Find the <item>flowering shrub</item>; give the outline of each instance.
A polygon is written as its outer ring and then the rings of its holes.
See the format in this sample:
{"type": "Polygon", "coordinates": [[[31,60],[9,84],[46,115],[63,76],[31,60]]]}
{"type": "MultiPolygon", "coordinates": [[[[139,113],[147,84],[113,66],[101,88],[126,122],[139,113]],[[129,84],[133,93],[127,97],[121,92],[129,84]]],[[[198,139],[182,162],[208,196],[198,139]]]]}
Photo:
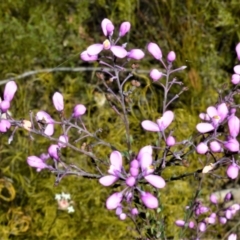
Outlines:
{"type": "MultiPolygon", "coordinates": [[[[186,207],[184,219],[176,219],[175,224],[184,230],[181,237],[189,236],[193,239],[203,239],[213,226],[220,224],[226,224],[235,217],[240,209],[240,200],[234,190],[230,190],[224,193],[216,192],[210,195],[210,206],[200,198],[200,192],[202,188],[205,174],[212,176],[218,174],[218,178],[228,178],[233,180],[238,178],[239,168],[238,162],[239,144],[238,138],[240,125],[240,121],[237,115],[237,105],[235,97],[239,92],[238,87],[240,80],[240,65],[235,66],[230,89],[223,89],[216,103],[206,109],[206,113],[200,113],[199,117],[201,122],[196,125],[196,130],[192,128],[192,136],[187,139],[177,139],[178,134],[172,125],[177,117],[174,112],[174,103],[187,89],[180,80],[176,79],[175,74],[184,70],[187,66],[175,67],[176,53],[171,50],[165,58],[158,44],[150,42],[147,46],[147,51],[160,65],[159,69],[153,69],[148,73],[153,82],[162,88],[163,100],[161,104],[161,116],[157,119],[146,119],[138,123],[144,134],[149,131],[156,143],[149,142],[146,146],[142,145],[136,152],[134,144],[137,137],[132,135],[131,114],[132,105],[128,98],[136,89],[141,87],[141,83],[133,78],[138,70],[138,65],[134,62],[142,59],[146,55],[142,49],[128,49],[127,43],[119,43],[130,30],[131,26],[130,22],[122,22],[118,34],[114,36],[115,25],[108,19],[104,19],[101,25],[103,33],[106,38],[103,43],[93,44],[80,54],[80,58],[84,61],[90,62],[97,61],[103,70],[97,74],[101,83],[102,91],[106,91],[107,99],[114,114],[120,118],[126,137],[124,141],[126,149],[118,149],[117,143],[105,141],[99,134],[101,128],[91,133],[86,123],[88,107],[80,103],[72,107],[72,112],[68,117],[64,111],[64,98],[61,93],[55,92],[52,97],[53,106],[59,114],[59,119],[54,119],[47,111],[40,110],[36,113],[30,112],[30,119],[16,120],[8,111],[18,87],[14,81],[9,81],[6,85],[4,90],[3,99],[0,103],[1,116],[0,125],[0,132],[5,133],[13,130],[9,138],[9,144],[14,138],[14,134],[19,127],[29,132],[29,137],[33,138],[34,134],[40,135],[52,141],[46,152],[27,157],[27,164],[39,171],[49,171],[56,175],[56,184],[69,175],[75,175],[98,180],[100,184],[106,187],[112,187],[112,192],[106,200],[105,205],[108,210],[114,210],[119,220],[131,219],[135,225],[135,230],[141,238],[155,239],[168,238],[164,230],[164,216],[159,217],[165,202],[161,202],[161,189],[165,187],[168,182],[179,179],[184,180],[189,174],[163,179],[164,172],[173,166],[185,164],[185,156],[199,156],[206,159],[202,169],[197,169],[193,174],[202,176],[193,199],[189,199],[190,205],[186,207]],[[70,163],[63,158],[62,151],[67,148],[84,155],[89,159],[95,169],[93,173],[82,167],[70,163]],[[108,147],[109,159],[102,159],[95,150],[98,145],[108,147]],[[126,76],[125,69],[130,62],[133,70],[126,76]],[[180,90],[175,96],[171,90],[175,87],[180,90]],[[129,91],[126,85],[130,83],[133,87],[129,91]],[[155,215],[149,217],[150,211],[156,211],[155,215]],[[57,136],[57,128],[62,132],[57,136]],[[81,147],[77,146],[78,141],[82,143],[81,147]]],[[[75,212],[65,194],[55,196],[60,208],[69,212],[75,212]]],[[[238,230],[234,228],[228,232],[229,239],[236,239],[238,230]]],[[[240,42],[236,48],[237,56],[240,61],[240,42]]]]}

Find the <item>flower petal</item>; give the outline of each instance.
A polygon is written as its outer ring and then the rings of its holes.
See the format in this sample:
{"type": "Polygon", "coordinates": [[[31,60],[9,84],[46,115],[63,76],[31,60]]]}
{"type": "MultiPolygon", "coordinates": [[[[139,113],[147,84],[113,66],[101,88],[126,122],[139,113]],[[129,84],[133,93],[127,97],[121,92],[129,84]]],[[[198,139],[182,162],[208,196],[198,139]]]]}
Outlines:
{"type": "Polygon", "coordinates": [[[104,45],[103,47],[103,44],[96,43],[98,44],[94,44],[88,47],[87,50],[87,54],[91,56],[95,56],[99,54],[103,49],[104,45]]]}
{"type": "Polygon", "coordinates": [[[119,171],[121,171],[122,165],[122,156],[120,152],[118,151],[113,151],[110,156],[110,161],[112,166],[113,165],[115,168],[116,169],[119,171]]]}
{"type": "Polygon", "coordinates": [[[119,46],[112,46],[110,49],[115,56],[119,58],[123,58],[127,56],[128,53],[123,47],[119,46]]]}
{"type": "Polygon", "coordinates": [[[157,132],[159,132],[160,131],[158,125],[156,123],[149,120],[144,120],[141,124],[144,129],[148,131],[157,132]]]}
{"type": "Polygon", "coordinates": [[[107,26],[109,24],[113,25],[111,21],[108,19],[106,18],[102,20],[101,24],[102,30],[105,36],[107,36],[108,35],[107,26]]]}
{"type": "Polygon", "coordinates": [[[151,174],[148,175],[144,177],[146,181],[147,181],[153,186],[157,188],[164,188],[166,184],[165,180],[160,176],[155,175],[151,174]]]}
{"type": "Polygon", "coordinates": [[[145,53],[140,49],[132,49],[128,54],[128,58],[132,58],[133,59],[138,60],[142,59],[145,55],[145,53]]]}
{"type": "Polygon", "coordinates": [[[200,133],[206,133],[211,131],[215,129],[214,128],[212,124],[208,123],[199,123],[199,125],[198,123],[196,127],[197,129],[200,133]]]}
{"type": "Polygon", "coordinates": [[[88,51],[85,51],[81,53],[80,58],[84,61],[89,61],[87,62],[96,61],[98,59],[98,55],[94,55],[90,56],[87,52],[88,51]]]}
{"type": "Polygon", "coordinates": [[[118,179],[118,177],[111,175],[107,175],[103,177],[102,176],[99,180],[99,183],[103,185],[104,186],[109,186],[116,182],[118,179]]]}
{"type": "Polygon", "coordinates": [[[153,209],[158,208],[158,199],[150,193],[146,192],[142,192],[141,195],[141,199],[144,204],[147,208],[153,209]]]}
{"type": "Polygon", "coordinates": [[[117,208],[122,200],[123,196],[124,195],[120,192],[117,192],[108,197],[107,202],[106,200],[106,205],[107,209],[112,210],[117,208]]]}

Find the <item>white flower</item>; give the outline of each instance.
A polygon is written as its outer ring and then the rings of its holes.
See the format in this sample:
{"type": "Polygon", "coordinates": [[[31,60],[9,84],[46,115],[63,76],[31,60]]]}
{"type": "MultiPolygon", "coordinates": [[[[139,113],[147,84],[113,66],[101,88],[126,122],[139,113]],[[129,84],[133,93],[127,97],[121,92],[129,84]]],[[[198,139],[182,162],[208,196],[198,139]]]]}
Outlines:
{"type": "Polygon", "coordinates": [[[72,199],[71,198],[70,194],[65,194],[63,191],[62,194],[61,194],[63,199],[68,200],[72,199]]]}
{"type": "Polygon", "coordinates": [[[74,210],[73,206],[70,206],[67,208],[68,212],[68,213],[72,213],[76,211],[74,210]]]}
{"type": "Polygon", "coordinates": [[[61,200],[62,196],[61,194],[56,194],[55,196],[55,200],[57,200],[57,201],[61,200]]]}

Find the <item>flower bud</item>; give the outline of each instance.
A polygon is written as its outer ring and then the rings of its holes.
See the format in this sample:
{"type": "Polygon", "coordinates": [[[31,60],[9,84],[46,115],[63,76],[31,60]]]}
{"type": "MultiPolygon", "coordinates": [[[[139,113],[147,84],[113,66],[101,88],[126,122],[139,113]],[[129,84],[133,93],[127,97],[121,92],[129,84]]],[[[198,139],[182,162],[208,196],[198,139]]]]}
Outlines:
{"type": "Polygon", "coordinates": [[[57,111],[63,111],[64,107],[63,97],[61,93],[57,92],[55,92],[52,98],[54,106],[57,111]]]}
{"type": "Polygon", "coordinates": [[[49,166],[45,164],[41,158],[34,156],[29,156],[27,159],[27,161],[28,165],[32,167],[37,168],[37,171],[41,171],[43,169],[48,167],[49,166]]]}
{"type": "Polygon", "coordinates": [[[10,81],[5,85],[4,94],[4,100],[7,101],[11,102],[14,96],[17,89],[17,86],[15,82],[14,81],[10,81]]]}
{"type": "Polygon", "coordinates": [[[201,154],[205,154],[208,150],[208,147],[206,143],[202,142],[201,142],[197,145],[196,149],[197,153],[201,154]]]}
{"type": "Polygon", "coordinates": [[[236,85],[239,84],[240,80],[240,75],[236,74],[233,74],[231,80],[232,83],[236,85]]]}
{"type": "Polygon", "coordinates": [[[5,119],[1,119],[0,122],[0,132],[3,133],[7,132],[7,130],[11,127],[11,123],[7,120],[5,119]]]}
{"type": "Polygon", "coordinates": [[[238,176],[239,169],[238,165],[237,165],[234,163],[232,163],[232,164],[228,166],[227,173],[228,177],[232,179],[236,179],[238,176]]]}
{"type": "Polygon", "coordinates": [[[58,145],[59,147],[64,148],[66,147],[66,144],[63,143],[68,143],[68,136],[66,135],[61,135],[58,140],[59,140],[58,145]]]}
{"type": "Polygon", "coordinates": [[[126,179],[126,183],[129,187],[133,187],[135,185],[136,181],[136,179],[132,176],[131,176],[126,179]]]}
{"type": "Polygon", "coordinates": [[[86,111],[86,107],[84,106],[85,105],[79,104],[75,106],[73,112],[72,116],[76,118],[81,116],[85,114],[86,111]]]}
{"type": "Polygon", "coordinates": [[[149,43],[147,47],[149,52],[152,54],[155,59],[160,60],[162,58],[162,54],[161,50],[157,44],[155,43],[149,43]]]}
{"type": "Polygon", "coordinates": [[[200,222],[198,226],[199,231],[201,232],[205,232],[206,230],[206,224],[204,222],[200,222]]]}
{"type": "Polygon", "coordinates": [[[139,212],[137,208],[133,208],[132,210],[131,208],[131,214],[134,215],[138,215],[139,213],[139,212]]]}
{"type": "Polygon", "coordinates": [[[212,141],[212,143],[211,141],[209,145],[212,152],[221,152],[222,150],[222,148],[219,142],[215,141],[212,141]]]}
{"type": "Polygon", "coordinates": [[[127,57],[133,59],[138,60],[142,59],[145,55],[143,51],[139,49],[132,49],[132,51],[131,49],[129,53],[128,51],[127,57]]]}
{"type": "Polygon", "coordinates": [[[161,72],[156,69],[152,69],[150,73],[150,77],[154,80],[152,81],[158,81],[162,76],[162,72],[161,72]]]}
{"type": "MultiPolygon", "coordinates": [[[[108,19],[106,18],[102,20],[101,24],[102,30],[105,36],[108,36],[109,34],[109,32],[111,36],[111,32],[108,31],[111,30],[113,25],[111,21],[108,19]]],[[[114,27],[113,28],[114,30],[114,27]]]]}
{"type": "Polygon", "coordinates": [[[215,194],[211,194],[210,196],[210,200],[212,202],[210,203],[217,204],[218,200],[215,194]]]}
{"type": "Polygon", "coordinates": [[[166,142],[167,146],[172,147],[170,146],[174,146],[176,142],[174,137],[172,136],[168,136],[168,139],[167,137],[166,142]]]}
{"type": "Polygon", "coordinates": [[[119,37],[122,37],[126,35],[126,33],[128,33],[130,29],[131,25],[129,22],[123,22],[120,26],[119,33],[119,37]]]}
{"type": "Polygon", "coordinates": [[[176,55],[174,51],[170,51],[168,54],[167,59],[170,63],[171,62],[175,61],[176,57],[176,55]]]}
{"type": "Polygon", "coordinates": [[[234,68],[234,71],[235,73],[240,75],[240,65],[236,65],[234,68]]]}
{"type": "Polygon", "coordinates": [[[232,152],[238,152],[239,150],[239,142],[235,139],[229,139],[224,145],[226,149],[232,152]]]}
{"type": "Polygon", "coordinates": [[[176,220],[175,223],[178,227],[184,227],[185,225],[185,221],[183,220],[176,220]]]}
{"type": "Polygon", "coordinates": [[[119,216],[120,221],[121,220],[125,220],[127,216],[125,213],[121,213],[119,216]]]}
{"type": "Polygon", "coordinates": [[[54,144],[53,144],[48,148],[48,152],[49,156],[56,160],[58,160],[59,159],[58,152],[60,149],[58,145],[54,144]]]}
{"type": "Polygon", "coordinates": [[[6,113],[7,111],[10,107],[10,102],[6,100],[4,100],[0,102],[0,108],[2,113],[6,113]]]}

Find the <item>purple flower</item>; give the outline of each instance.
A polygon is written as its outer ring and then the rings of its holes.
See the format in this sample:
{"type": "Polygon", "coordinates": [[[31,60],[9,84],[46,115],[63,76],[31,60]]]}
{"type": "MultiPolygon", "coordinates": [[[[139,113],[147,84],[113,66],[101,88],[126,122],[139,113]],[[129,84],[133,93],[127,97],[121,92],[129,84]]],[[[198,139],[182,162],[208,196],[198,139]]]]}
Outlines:
{"type": "Polygon", "coordinates": [[[105,36],[110,36],[112,35],[114,30],[114,26],[113,23],[108,19],[106,18],[102,20],[101,24],[102,30],[105,36]]]}
{"type": "Polygon", "coordinates": [[[222,150],[222,148],[219,142],[215,141],[212,141],[212,143],[211,141],[209,145],[212,152],[221,152],[222,150]]]}
{"type": "MultiPolygon", "coordinates": [[[[217,106],[217,108],[213,106],[208,107],[207,110],[207,116],[206,114],[204,118],[209,119],[211,123],[200,123],[196,125],[197,130],[201,133],[205,133],[213,130],[226,118],[229,112],[226,103],[222,103],[217,106]]],[[[201,114],[200,116],[201,120],[203,118],[203,114],[201,114]]]]}
{"type": "Polygon", "coordinates": [[[50,167],[46,164],[44,162],[41,158],[34,156],[29,156],[27,159],[27,161],[28,165],[32,167],[37,168],[37,171],[41,171],[43,169],[48,168],[50,167]]]}
{"type": "Polygon", "coordinates": [[[138,60],[142,59],[145,55],[143,51],[139,49],[133,49],[129,51],[127,57],[133,59],[138,60]]]}
{"type": "Polygon", "coordinates": [[[104,44],[97,43],[92,45],[87,48],[87,54],[91,56],[95,56],[99,54],[102,50],[110,50],[115,56],[119,58],[123,58],[127,56],[128,54],[128,53],[123,47],[119,46],[111,45],[110,41],[107,39],[102,43],[104,44]]]}
{"type": "Polygon", "coordinates": [[[212,194],[211,193],[210,198],[211,203],[216,204],[218,203],[218,200],[215,194],[212,194]]]}
{"type": "Polygon", "coordinates": [[[7,132],[8,128],[9,130],[11,126],[11,124],[8,120],[4,119],[1,119],[0,122],[0,132],[3,133],[7,132]]]}
{"type": "Polygon", "coordinates": [[[10,103],[12,100],[14,96],[17,89],[17,86],[15,82],[14,81],[10,81],[5,85],[3,101],[0,102],[0,108],[2,113],[6,113],[7,111],[10,107],[10,103]]]}
{"type": "Polygon", "coordinates": [[[157,119],[157,123],[153,122],[149,120],[146,120],[141,123],[142,127],[146,130],[154,132],[159,132],[163,131],[170,125],[174,118],[174,115],[172,111],[166,111],[161,118],[157,119]]]}
{"type": "Polygon", "coordinates": [[[154,82],[159,80],[162,76],[163,75],[162,72],[161,72],[156,69],[152,69],[150,72],[150,76],[153,80],[154,82]]]}
{"type": "Polygon", "coordinates": [[[224,143],[225,148],[230,151],[233,152],[238,152],[239,150],[239,142],[235,139],[230,139],[224,143]]]}
{"type": "Polygon", "coordinates": [[[80,58],[84,61],[89,61],[87,62],[96,61],[98,59],[98,55],[89,55],[87,51],[85,51],[80,54],[80,58]]]}
{"type": "Polygon", "coordinates": [[[48,152],[49,156],[56,160],[58,160],[59,159],[58,152],[60,149],[60,147],[58,145],[54,144],[50,145],[50,147],[48,148],[48,152]]]}
{"type": "Polygon", "coordinates": [[[113,151],[110,156],[110,160],[111,164],[109,169],[108,172],[108,173],[112,175],[108,175],[101,177],[98,182],[104,186],[109,186],[116,182],[118,180],[122,170],[122,157],[121,153],[117,151],[113,151]]]}
{"type": "Polygon", "coordinates": [[[17,86],[15,82],[14,81],[10,81],[5,85],[4,94],[4,100],[7,101],[11,102],[14,96],[17,89],[17,86]]]}
{"type": "Polygon", "coordinates": [[[73,112],[72,116],[76,118],[81,116],[85,114],[86,111],[86,107],[84,106],[85,105],[79,104],[75,106],[73,112]]]}
{"type": "Polygon", "coordinates": [[[128,33],[131,27],[131,26],[130,22],[126,22],[128,21],[124,22],[120,25],[119,33],[119,37],[122,37],[126,35],[126,33],[128,33]]]}
{"type": "Polygon", "coordinates": [[[150,193],[146,192],[141,192],[141,199],[144,205],[148,208],[153,209],[158,208],[158,199],[150,193]]]}
{"type": "Polygon", "coordinates": [[[167,60],[170,62],[171,62],[175,61],[176,57],[176,55],[174,51],[170,51],[167,56],[167,60]]]}
{"type": "Polygon", "coordinates": [[[61,135],[58,140],[59,140],[58,145],[60,148],[65,148],[67,145],[64,143],[68,143],[68,136],[66,135],[61,135]]]}
{"type": "Polygon", "coordinates": [[[108,198],[106,202],[106,206],[108,210],[112,210],[117,208],[121,202],[123,197],[123,194],[121,192],[117,192],[115,193],[114,193],[110,196],[108,198]]]}
{"type": "Polygon", "coordinates": [[[238,177],[239,169],[238,165],[237,165],[234,163],[232,163],[232,164],[228,166],[227,170],[227,174],[229,178],[234,179],[236,179],[238,177]]]}
{"type": "Polygon", "coordinates": [[[57,111],[63,111],[64,107],[63,97],[61,93],[57,92],[55,92],[52,98],[54,106],[55,107],[57,111]]]}
{"type": "Polygon", "coordinates": [[[46,124],[46,126],[44,126],[44,133],[49,136],[52,136],[54,132],[54,121],[49,114],[44,111],[40,111],[38,112],[37,112],[36,116],[36,120],[42,124],[46,124]]]}
{"type": "Polygon", "coordinates": [[[148,182],[153,186],[156,188],[164,188],[166,184],[164,179],[160,176],[150,174],[154,172],[154,168],[152,164],[153,158],[152,160],[152,156],[147,152],[144,152],[141,156],[139,160],[141,169],[142,170],[142,174],[147,182],[148,182]]]}
{"type": "Polygon", "coordinates": [[[240,123],[239,118],[234,115],[230,117],[228,121],[229,132],[231,137],[235,138],[237,137],[239,133],[240,123]]]}
{"type": "Polygon", "coordinates": [[[157,44],[155,43],[151,43],[153,42],[149,43],[147,47],[149,52],[153,55],[153,57],[157,59],[158,60],[160,60],[162,58],[162,54],[161,50],[157,44]]]}

